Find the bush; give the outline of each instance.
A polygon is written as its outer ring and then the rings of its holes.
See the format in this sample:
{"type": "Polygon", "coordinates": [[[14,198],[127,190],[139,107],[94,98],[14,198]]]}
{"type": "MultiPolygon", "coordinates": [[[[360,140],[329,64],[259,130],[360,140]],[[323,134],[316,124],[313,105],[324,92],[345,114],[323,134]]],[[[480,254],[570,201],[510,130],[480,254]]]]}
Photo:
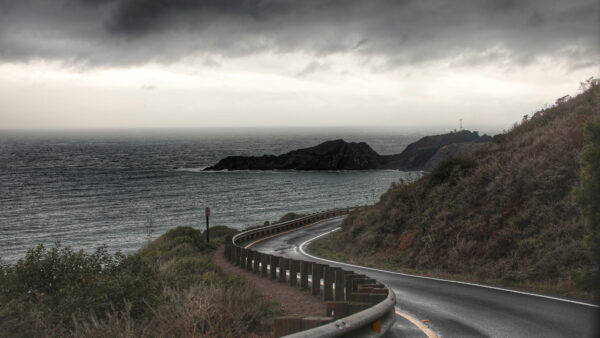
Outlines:
{"type": "Polygon", "coordinates": [[[131,307],[131,315],[137,319],[148,313],[148,308],[159,301],[161,288],[156,275],[153,270],[136,255],[127,257],[119,253],[112,255],[108,253],[105,247],[98,248],[94,253],[88,254],[82,251],[76,251],[58,244],[49,250],[42,245],[28,251],[25,258],[20,260],[13,266],[4,266],[0,278],[0,299],[2,303],[2,331],[22,332],[20,326],[33,324],[44,327],[54,326],[72,329],[73,319],[84,319],[91,315],[101,319],[105,318],[108,312],[124,310],[127,302],[131,307]]]}
{"type": "Polygon", "coordinates": [[[455,185],[462,178],[467,175],[469,171],[475,167],[475,161],[471,158],[467,156],[461,156],[459,157],[452,157],[443,161],[433,169],[429,176],[429,181],[432,186],[448,183],[450,185],[455,185]]]}
{"type": "Polygon", "coordinates": [[[274,222],[274,224],[282,223],[285,222],[299,218],[303,217],[305,215],[292,212],[289,212],[280,218],[278,221],[274,222]]]}

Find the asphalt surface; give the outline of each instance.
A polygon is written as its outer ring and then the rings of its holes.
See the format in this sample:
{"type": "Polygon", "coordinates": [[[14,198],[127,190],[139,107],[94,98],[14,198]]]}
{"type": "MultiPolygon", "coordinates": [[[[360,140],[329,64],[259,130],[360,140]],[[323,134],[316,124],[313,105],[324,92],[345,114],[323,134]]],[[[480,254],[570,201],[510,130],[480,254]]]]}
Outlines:
{"type": "Polygon", "coordinates": [[[334,266],[339,266],[374,278],[388,285],[397,295],[397,322],[387,335],[391,337],[425,337],[434,335],[441,337],[599,337],[598,322],[600,318],[600,310],[598,306],[570,299],[488,287],[479,285],[420,277],[332,262],[312,256],[307,248],[310,240],[337,228],[343,218],[335,218],[291,232],[254,242],[251,247],[262,252],[297,259],[317,261],[334,266]],[[419,322],[418,326],[412,322],[419,322]],[[303,250],[299,247],[304,244],[303,250]]]}

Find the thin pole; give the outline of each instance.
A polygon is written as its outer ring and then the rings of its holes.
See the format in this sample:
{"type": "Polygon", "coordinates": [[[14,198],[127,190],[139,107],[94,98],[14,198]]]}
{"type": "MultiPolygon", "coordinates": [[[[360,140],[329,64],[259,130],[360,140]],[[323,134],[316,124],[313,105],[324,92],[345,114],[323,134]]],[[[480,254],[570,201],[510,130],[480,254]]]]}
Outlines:
{"type": "Polygon", "coordinates": [[[205,208],[206,224],[206,242],[209,243],[209,224],[210,208],[208,207],[205,208]]]}
{"type": "Polygon", "coordinates": [[[207,214],[206,219],[206,240],[208,244],[209,242],[209,217],[207,214]]]}

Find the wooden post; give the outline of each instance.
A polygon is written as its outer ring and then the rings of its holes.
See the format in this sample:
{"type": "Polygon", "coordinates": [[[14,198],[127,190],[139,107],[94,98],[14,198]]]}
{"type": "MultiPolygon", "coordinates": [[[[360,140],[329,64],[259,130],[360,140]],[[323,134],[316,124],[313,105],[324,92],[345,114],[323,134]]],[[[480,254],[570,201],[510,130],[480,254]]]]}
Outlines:
{"type": "Polygon", "coordinates": [[[245,248],[241,248],[241,253],[240,268],[245,269],[246,265],[247,251],[245,248]]]}
{"type": "Polygon", "coordinates": [[[304,261],[300,261],[300,275],[301,273],[300,282],[300,287],[303,289],[308,289],[308,277],[310,265],[312,263],[304,261]]]}
{"type": "Polygon", "coordinates": [[[345,271],[341,269],[335,271],[335,300],[338,301],[343,301],[344,299],[344,275],[345,271]]]}
{"type": "Polygon", "coordinates": [[[279,282],[286,282],[286,272],[288,263],[288,259],[281,257],[279,259],[279,282]]]}
{"type": "Polygon", "coordinates": [[[206,224],[206,242],[209,243],[209,224],[210,208],[208,207],[205,208],[206,224]]]}
{"type": "Polygon", "coordinates": [[[257,274],[260,273],[259,268],[259,261],[260,253],[258,252],[253,252],[253,260],[254,258],[253,267],[253,273],[257,274]]]}
{"type": "Polygon", "coordinates": [[[321,275],[320,277],[321,268],[320,264],[312,262],[312,277],[311,294],[314,295],[319,295],[320,293],[320,283],[321,275]]]}
{"type": "Polygon", "coordinates": [[[270,279],[274,280],[277,278],[276,271],[277,267],[277,263],[278,257],[274,256],[275,255],[270,255],[270,279]]]}
{"type": "Polygon", "coordinates": [[[330,301],[334,299],[333,290],[333,285],[335,268],[325,265],[324,267],[323,282],[324,286],[323,287],[323,300],[326,301],[330,301]]]}
{"type": "Polygon", "coordinates": [[[268,275],[267,264],[268,266],[268,255],[263,253],[261,253],[261,276],[263,277],[267,277],[268,275]]]}
{"type": "Polygon", "coordinates": [[[247,258],[246,271],[251,272],[252,270],[252,264],[253,252],[251,249],[247,249],[247,258]]]}
{"type": "Polygon", "coordinates": [[[290,274],[289,283],[292,287],[297,285],[297,279],[298,265],[298,261],[291,259],[289,259],[289,268],[290,274]]]}

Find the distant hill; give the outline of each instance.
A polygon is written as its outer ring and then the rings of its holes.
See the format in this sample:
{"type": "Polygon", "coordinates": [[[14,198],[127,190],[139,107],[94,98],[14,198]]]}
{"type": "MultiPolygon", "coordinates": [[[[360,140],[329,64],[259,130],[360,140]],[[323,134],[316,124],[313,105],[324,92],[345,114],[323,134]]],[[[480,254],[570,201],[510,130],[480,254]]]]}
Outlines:
{"type": "MultiPolygon", "coordinates": [[[[583,243],[586,232],[583,218],[573,196],[573,189],[579,184],[582,167],[583,127],[586,122],[600,119],[600,86],[596,85],[574,98],[558,101],[553,107],[539,111],[505,133],[494,136],[493,141],[476,147],[463,155],[443,161],[413,184],[394,184],[374,206],[348,216],[339,231],[327,237],[314,248],[318,254],[364,264],[396,269],[454,276],[489,283],[529,288],[588,298],[593,285],[591,277],[598,268],[587,253],[583,243]]],[[[419,157],[426,152],[415,151],[416,143],[407,148],[397,162],[407,165],[409,159],[419,166],[430,161],[419,157]]],[[[430,138],[421,142],[422,149],[433,153],[430,143],[438,143],[430,138]]],[[[455,152],[447,146],[436,150],[455,152]]]]}
{"type": "Polygon", "coordinates": [[[381,156],[365,143],[347,142],[341,139],[324,142],[316,146],[292,151],[281,155],[245,156],[230,156],[223,159],[213,166],[206,168],[205,170],[339,170],[393,169],[406,170],[424,170],[429,160],[435,157],[438,161],[450,156],[454,156],[464,152],[465,147],[472,149],[474,144],[490,141],[491,137],[485,135],[480,137],[477,132],[471,132],[467,130],[440,135],[427,136],[410,145],[400,154],[395,155],[381,156]],[[447,148],[444,152],[437,154],[439,150],[448,145],[463,144],[452,148],[447,148]]]}

